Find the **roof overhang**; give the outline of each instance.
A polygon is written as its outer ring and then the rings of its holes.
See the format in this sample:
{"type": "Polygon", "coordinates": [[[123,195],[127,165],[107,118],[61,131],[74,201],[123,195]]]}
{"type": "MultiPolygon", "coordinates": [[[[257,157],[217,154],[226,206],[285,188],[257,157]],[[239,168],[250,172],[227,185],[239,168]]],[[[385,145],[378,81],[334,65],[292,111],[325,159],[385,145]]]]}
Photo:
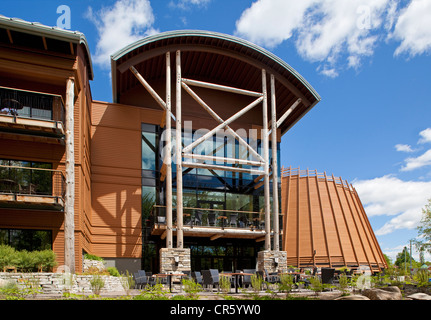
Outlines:
{"type": "Polygon", "coordinates": [[[268,73],[273,74],[277,82],[276,90],[277,108],[277,116],[281,117],[297,99],[301,99],[301,103],[284,122],[280,129],[283,134],[288,130],[319,102],[321,98],[308,82],[295,70],[281,59],[270,52],[250,42],[233,36],[213,32],[193,30],[182,30],[161,33],[141,39],[125,47],[111,56],[113,102],[121,102],[121,95],[126,93],[132,86],[138,85],[129,69],[132,65],[141,71],[146,79],[155,80],[164,78],[164,56],[166,52],[174,52],[181,49],[183,58],[182,73],[186,77],[249,90],[261,91],[261,70],[266,69],[268,73]]]}
{"type": "Polygon", "coordinates": [[[67,30],[56,27],[47,26],[37,22],[29,22],[21,19],[15,18],[11,18],[1,15],[0,16],[0,28],[2,28],[10,31],[14,31],[35,36],[42,38],[44,37],[51,39],[70,43],[80,45],[82,45],[85,51],[89,66],[89,79],[93,80],[94,76],[93,71],[91,56],[88,44],[86,38],[84,34],[80,32],[67,30]]]}

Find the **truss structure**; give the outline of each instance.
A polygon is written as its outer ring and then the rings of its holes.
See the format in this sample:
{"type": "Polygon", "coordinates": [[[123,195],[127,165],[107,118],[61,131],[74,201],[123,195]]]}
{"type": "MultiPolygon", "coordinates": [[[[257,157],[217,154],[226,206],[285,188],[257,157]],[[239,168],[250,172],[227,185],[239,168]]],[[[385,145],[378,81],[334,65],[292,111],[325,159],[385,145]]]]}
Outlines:
{"type": "Polygon", "coordinates": [[[181,51],[177,50],[175,60],[176,111],[174,116],[172,111],[171,80],[172,71],[171,66],[171,53],[166,51],[166,96],[164,101],[151,86],[133,66],[129,68],[144,87],[165,111],[163,122],[166,127],[166,140],[163,175],[166,180],[166,217],[167,223],[166,246],[169,249],[173,248],[172,205],[172,163],[171,118],[175,123],[175,133],[176,141],[182,141],[182,94],[183,90],[193,98],[212,118],[218,122],[217,126],[190,144],[183,147],[181,143],[175,143],[175,155],[177,195],[177,204],[176,211],[177,215],[176,236],[177,240],[176,247],[180,249],[184,247],[183,226],[183,167],[238,172],[246,172],[258,176],[258,181],[263,179],[264,191],[265,241],[265,250],[271,251],[271,217],[272,215],[273,239],[273,251],[280,251],[279,236],[279,205],[277,148],[272,148],[272,164],[269,160],[269,139],[277,142],[277,130],[288,116],[300,103],[302,99],[298,99],[278,120],[276,113],[275,76],[270,74],[270,91],[268,95],[267,84],[267,71],[262,68],[262,92],[256,92],[222,85],[183,78],[181,70],[181,51]],[[227,119],[222,119],[191,87],[199,87],[254,97],[255,100],[227,119]],[[218,157],[211,154],[194,154],[193,149],[214,136],[220,130],[224,130],[235,138],[247,150],[254,160],[218,157]],[[261,155],[229,126],[244,114],[260,105],[262,108],[262,127],[261,138],[263,150],[261,155]],[[214,161],[228,163],[241,164],[253,167],[254,168],[245,168],[213,164],[214,161]],[[270,182],[271,176],[274,182],[272,192],[273,200],[272,213],[271,215],[270,195],[271,197],[270,182]],[[268,104],[270,100],[271,119],[268,121],[268,104]]]}

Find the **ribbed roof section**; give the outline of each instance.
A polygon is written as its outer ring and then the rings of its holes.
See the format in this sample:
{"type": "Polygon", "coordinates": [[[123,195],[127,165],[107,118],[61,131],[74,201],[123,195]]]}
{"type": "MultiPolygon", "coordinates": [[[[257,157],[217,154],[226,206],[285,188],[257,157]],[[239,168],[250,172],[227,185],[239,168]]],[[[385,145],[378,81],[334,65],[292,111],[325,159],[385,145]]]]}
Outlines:
{"type": "Polygon", "coordinates": [[[350,268],[369,267],[373,272],[378,271],[387,267],[384,257],[356,190],[348,182],[336,177],[314,171],[287,168],[282,170],[282,212],[284,216],[283,227],[283,250],[287,251],[288,265],[303,267],[342,267],[346,266],[350,268]]]}

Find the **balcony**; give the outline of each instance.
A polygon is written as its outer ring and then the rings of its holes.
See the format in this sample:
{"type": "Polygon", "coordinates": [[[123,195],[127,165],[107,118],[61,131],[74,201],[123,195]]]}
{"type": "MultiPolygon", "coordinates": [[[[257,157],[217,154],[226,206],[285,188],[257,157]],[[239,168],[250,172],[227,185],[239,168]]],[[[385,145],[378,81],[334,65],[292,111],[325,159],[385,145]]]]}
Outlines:
{"type": "MultiPolygon", "coordinates": [[[[185,207],[183,210],[183,232],[184,236],[195,237],[206,237],[215,240],[219,238],[230,238],[253,239],[257,241],[264,241],[265,237],[265,229],[264,214],[258,212],[231,210],[192,208],[185,207]]],[[[166,206],[155,205],[153,207],[150,224],[152,225],[152,235],[159,235],[163,240],[166,236],[167,225],[166,222],[166,206]]],[[[173,214],[173,231],[176,232],[176,211],[174,207],[173,214]]]]}
{"type": "Polygon", "coordinates": [[[36,141],[48,143],[64,144],[65,128],[65,107],[61,96],[36,92],[26,91],[10,88],[0,87],[0,137],[18,140],[36,141]]]}
{"type": "Polygon", "coordinates": [[[0,207],[5,208],[37,209],[62,211],[64,207],[65,183],[65,177],[61,171],[41,168],[32,168],[0,165],[0,207]]]}

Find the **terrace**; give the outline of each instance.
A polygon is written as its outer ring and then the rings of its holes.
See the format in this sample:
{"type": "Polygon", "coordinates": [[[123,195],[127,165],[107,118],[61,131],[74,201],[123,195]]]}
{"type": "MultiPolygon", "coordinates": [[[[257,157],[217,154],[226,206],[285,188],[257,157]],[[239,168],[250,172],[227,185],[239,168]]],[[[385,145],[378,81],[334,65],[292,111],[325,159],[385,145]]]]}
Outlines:
{"type": "Polygon", "coordinates": [[[61,171],[43,168],[26,167],[7,165],[0,165],[0,206],[10,208],[25,208],[36,209],[63,210],[64,206],[65,184],[65,177],[61,171]]]}
{"type": "Polygon", "coordinates": [[[65,107],[61,96],[44,93],[30,91],[26,91],[12,88],[0,87],[0,136],[6,138],[18,140],[33,140],[49,143],[64,144],[65,107]]]}
{"type": "MultiPolygon", "coordinates": [[[[264,212],[245,211],[204,208],[198,208],[184,207],[183,222],[183,231],[185,236],[196,237],[206,237],[215,240],[222,237],[227,238],[255,239],[257,242],[265,240],[265,229],[264,212]]],[[[164,240],[167,234],[166,211],[166,206],[154,205],[151,216],[149,221],[152,225],[152,235],[159,235],[164,240]]],[[[176,228],[176,211],[174,207],[173,222],[174,232],[176,228]]],[[[280,220],[283,218],[280,214],[280,220]]]]}

